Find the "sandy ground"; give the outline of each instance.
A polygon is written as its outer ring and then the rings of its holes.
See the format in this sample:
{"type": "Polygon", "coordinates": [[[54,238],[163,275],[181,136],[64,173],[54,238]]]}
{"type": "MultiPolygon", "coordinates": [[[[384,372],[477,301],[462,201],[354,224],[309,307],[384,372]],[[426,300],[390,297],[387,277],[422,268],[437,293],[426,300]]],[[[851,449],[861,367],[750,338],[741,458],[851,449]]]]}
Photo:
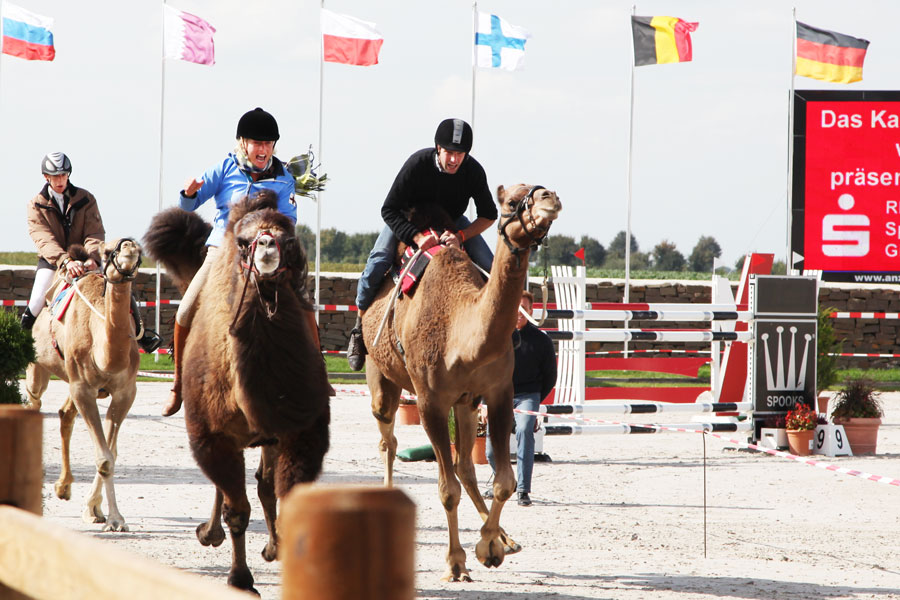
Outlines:
{"type": "MultiPolygon", "coordinates": [[[[395,483],[417,504],[416,588],[419,599],[636,599],[900,598],[900,487],[877,483],[738,448],[734,443],[693,433],[668,433],[659,435],[546,437],[544,448],[554,462],[535,464],[531,507],[505,506],[501,525],[525,548],[495,569],[485,569],[473,557],[481,520],[466,497],[460,504],[460,528],[474,583],[442,583],[447,525],[437,497],[435,463],[396,463],[395,483]]],[[[81,507],[93,474],[93,452],[84,424],[79,418],[73,438],[74,498],[68,502],[55,498],[52,485],[59,473],[58,409],[65,395],[65,384],[54,381],[44,399],[45,517],[51,521],[175,567],[225,583],[230,557],[230,542],[216,549],[200,547],[193,529],[208,516],[214,491],[190,457],[182,414],[166,419],[159,416],[169,385],[162,383],[139,383],[138,397],[120,435],[116,482],[119,505],[131,532],[102,534],[99,526],[81,522],[81,507]]],[[[383,469],[375,448],[379,436],[362,386],[342,386],[332,405],[331,449],[326,458],[322,482],[381,484],[383,469]]],[[[879,436],[877,457],[816,457],[821,462],[900,479],[900,394],[885,394],[887,414],[879,436]]],[[[250,490],[253,511],[248,538],[249,563],[263,599],[279,599],[280,563],[266,563],[259,554],[265,543],[265,527],[254,489],[250,490]]],[[[420,426],[397,426],[400,448],[425,444],[426,436],[420,426]]],[[[247,482],[252,485],[258,451],[247,451],[247,482]]],[[[490,467],[476,466],[482,489],[488,482],[490,467]]]]}

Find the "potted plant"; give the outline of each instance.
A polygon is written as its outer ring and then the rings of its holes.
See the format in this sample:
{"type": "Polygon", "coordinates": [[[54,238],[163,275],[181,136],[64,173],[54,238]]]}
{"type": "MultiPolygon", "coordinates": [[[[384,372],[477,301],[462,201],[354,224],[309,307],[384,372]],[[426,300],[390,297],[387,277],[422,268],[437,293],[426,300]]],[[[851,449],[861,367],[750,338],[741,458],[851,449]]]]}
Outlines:
{"type": "Polygon", "coordinates": [[[872,380],[864,377],[860,377],[847,380],[841,389],[836,395],[832,412],[832,421],[843,426],[846,434],[847,440],[854,455],[867,454],[875,454],[878,430],[884,413],[879,393],[875,387],[872,380]]]}
{"type": "Polygon", "coordinates": [[[785,418],[785,423],[789,449],[791,453],[800,456],[805,456],[811,454],[811,443],[818,423],[817,414],[812,408],[805,404],[797,404],[792,411],[788,412],[785,418]]]}
{"type": "Polygon", "coordinates": [[[817,314],[816,369],[816,388],[818,396],[817,403],[818,413],[828,414],[828,407],[829,395],[826,391],[838,381],[837,362],[836,354],[840,352],[842,341],[836,339],[833,326],[833,319],[831,315],[835,310],[830,307],[820,307],[817,314]]]}
{"type": "Polygon", "coordinates": [[[775,415],[770,415],[765,418],[760,429],[760,445],[772,449],[783,449],[788,448],[788,442],[787,438],[784,413],[775,415]]]}
{"type": "Polygon", "coordinates": [[[420,423],[420,419],[416,400],[408,397],[401,397],[396,416],[396,423],[402,425],[416,425],[420,423]]]}

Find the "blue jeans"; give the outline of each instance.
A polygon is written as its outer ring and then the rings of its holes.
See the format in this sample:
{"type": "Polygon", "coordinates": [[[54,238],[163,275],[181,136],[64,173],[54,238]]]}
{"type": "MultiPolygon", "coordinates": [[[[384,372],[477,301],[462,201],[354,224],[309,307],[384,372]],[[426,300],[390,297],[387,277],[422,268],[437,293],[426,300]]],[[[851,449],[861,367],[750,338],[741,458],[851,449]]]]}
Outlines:
{"type": "MultiPolygon", "coordinates": [[[[393,264],[396,256],[398,241],[389,227],[385,226],[379,235],[369,256],[357,286],[356,305],[359,310],[365,310],[369,308],[382,284],[383,278],[393,264]]],[[[462,246],[473,261],[486,271],[490,273],[493,257],[492,252],[482,237],[478,235],[466,241],[462,246]]],[[[455,223],[456,230],[461,230],[470,225],[470,221],[464,216],[460,216],[455,223]]]]}
{"type": "MultiPolygon", "coordinates": [[[[535,416],[519,413],[514,413],[517,448],[516,452],[517,462],[517,492],[531,493],[531,483],[534,459],[534,434],[535,416]]],[[[537,412],[540,404],[540,396],[538,392],[515,395],[512,408],[537,412]]],[[[496,472],[493,450],[489,435],[486,440],[486,455],[492,469],[496,472]]]]}

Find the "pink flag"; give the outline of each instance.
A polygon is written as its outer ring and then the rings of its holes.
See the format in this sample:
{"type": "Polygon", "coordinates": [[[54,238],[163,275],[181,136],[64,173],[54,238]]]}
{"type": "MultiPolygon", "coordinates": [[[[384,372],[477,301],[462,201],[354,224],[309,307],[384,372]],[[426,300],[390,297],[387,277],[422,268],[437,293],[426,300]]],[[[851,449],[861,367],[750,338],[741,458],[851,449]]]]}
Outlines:
{"type": "Polygon", "coordinates": [[[164,3],[164,38],[165,58],[171,58],[199,64],[210,65],[215,64],[213,35],[216,31],[214,27],[204,20],[194,15],[176,9],[164,3]]]}
{"type": "Polygon", "coordinates": [[[378,55],[383,43],[383,38],[376,28],[375,24],[346,15],[335,13],[326,9],[321,9],[321,21],[323,36],[323,53],[324,61],[361,66],[367,66],[378,64],[378,55]]]}

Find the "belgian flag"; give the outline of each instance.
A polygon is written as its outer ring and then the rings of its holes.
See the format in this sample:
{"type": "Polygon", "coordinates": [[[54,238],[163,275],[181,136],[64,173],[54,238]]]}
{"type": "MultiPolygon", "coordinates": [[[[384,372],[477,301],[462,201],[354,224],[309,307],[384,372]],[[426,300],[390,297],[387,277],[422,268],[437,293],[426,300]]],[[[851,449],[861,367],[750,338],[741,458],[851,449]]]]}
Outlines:
{"type": "Polygon", "coordinates": [[[687,22],[679,18],[664,16],[644,17],[632,16],[634,59],[635,66],[670,63],[686,62],[692,60],[692,47],[690,33],[696,30],[699,24],[687,22]]]}
{"type": "Polygon", "coordinates": [[[863,64],[869,41],[835,32],[816,28],[797,21],[796,44],[796,75],[837,83],[850,83],[862,80],[863,64]]]}

